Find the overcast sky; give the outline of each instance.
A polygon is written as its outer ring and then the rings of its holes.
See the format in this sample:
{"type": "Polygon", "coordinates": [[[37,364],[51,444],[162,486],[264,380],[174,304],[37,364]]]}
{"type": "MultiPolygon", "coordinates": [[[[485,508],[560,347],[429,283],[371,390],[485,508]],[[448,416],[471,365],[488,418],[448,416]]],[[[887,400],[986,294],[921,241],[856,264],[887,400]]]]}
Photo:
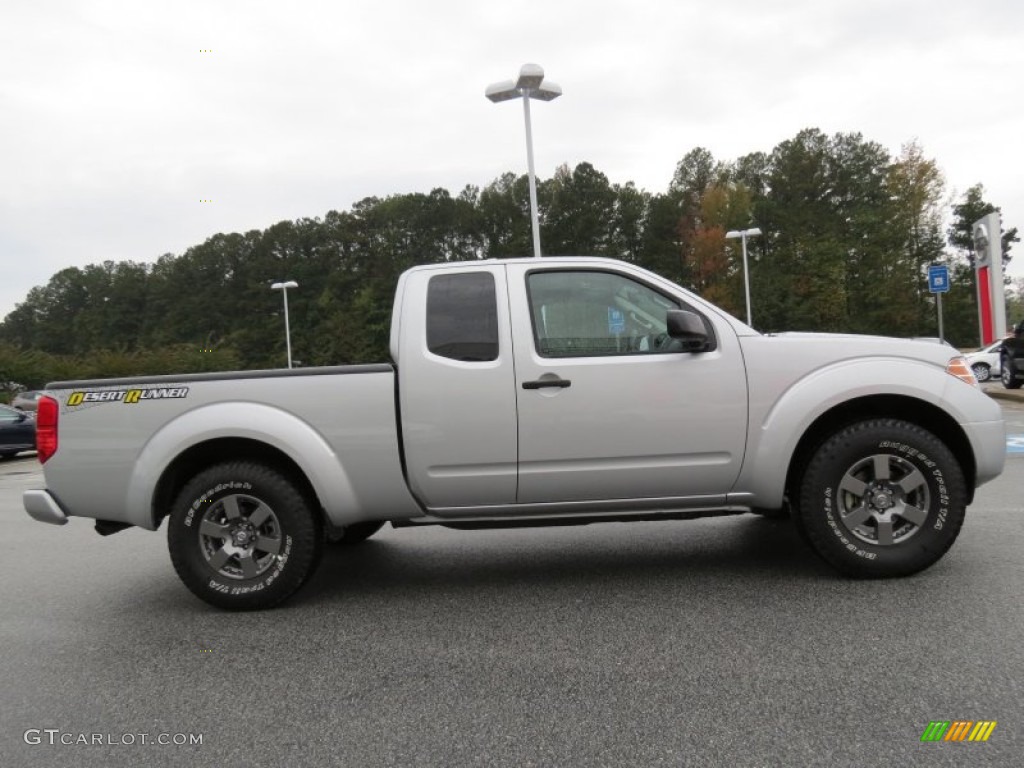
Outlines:
{"type": "MultiPolygon", "coordinates": [[[[561,163],[590,162],[614,183],[632,182],[651,192],[665,192],[677,162],[692,148],[703,145],[722,161],[772,147],[809,126],[833,132],[860,132],[897,155],[902,144],[915,138],[944,171],[951,195],[981,181],[989,201],[1002,208],[1004,225],[1024,228],[1024,4],[1018,0],[552,0],[322,0],[141,0],[0,2],[0,318],[59,269],[108,260],[150,261],[200,243],[213,234],[265,228],[281,220],[320,216],[369,196],[483,186],[505,171],[526,172],[522,111],[516,104],[492,104],[482,95],[489,82],[515,78],[522,63],[537,62],[565,95],[533,109],[537,174],[547,179],[561,163]]],[[[1011,274],[1024,276],[1024,246],[1019,245],[1011,274]]]]}

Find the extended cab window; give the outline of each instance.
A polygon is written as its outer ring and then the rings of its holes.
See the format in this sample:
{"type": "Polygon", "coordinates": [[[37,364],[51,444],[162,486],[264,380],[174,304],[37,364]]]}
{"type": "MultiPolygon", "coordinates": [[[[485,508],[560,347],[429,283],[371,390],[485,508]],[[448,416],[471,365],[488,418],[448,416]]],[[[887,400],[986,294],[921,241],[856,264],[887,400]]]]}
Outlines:
{"type": "Polygon", "coordinates": [[[678,346],[666,333],[667,310],[680,308],[678,303],[638,282],[614,273],[591,271],[547,271],[531,273],[528,277],[528,290],[537,349],[540,355],[548,357],[572,357],[662,353],[675,350],[678,346]]]}
{"type": "Polygon", "coordinates": [[[498,331],[496,293],[493,275],[487,272],[464,273],[432,276],[429,281],[427,292],[427,344],[429,351],[437,355],[456,360],[477,362],[492,361],[498,358],[498,331]]]}

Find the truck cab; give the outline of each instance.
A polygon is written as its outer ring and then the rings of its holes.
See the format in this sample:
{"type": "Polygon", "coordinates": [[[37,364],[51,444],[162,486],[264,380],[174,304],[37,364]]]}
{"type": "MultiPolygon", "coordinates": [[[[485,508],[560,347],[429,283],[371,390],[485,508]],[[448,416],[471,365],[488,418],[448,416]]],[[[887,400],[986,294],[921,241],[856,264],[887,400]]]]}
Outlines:
{"type": "Polygon", "coordinates": [[[399,388],[408,474],[411,489],[427,508],[446,515],[507,511],[538,514],[595,500],[634,499],[640,504],[683,507],[722,504],[739,473],[744,453],[747,424],[746,376],[737,334],[746,328],[707,307],[679,298],[642,273],[589,260],[545,260],[541,263],[521,262],[417,269],[404,277],[398,291],[400,311],[393,326],[392,353],[402,376],[417,385],[399,388]],[[684,310],[696,317],[706,333],[700,350],[683,353],[681,340],[670,335],[666,317],[672,310],[684,310]]]}

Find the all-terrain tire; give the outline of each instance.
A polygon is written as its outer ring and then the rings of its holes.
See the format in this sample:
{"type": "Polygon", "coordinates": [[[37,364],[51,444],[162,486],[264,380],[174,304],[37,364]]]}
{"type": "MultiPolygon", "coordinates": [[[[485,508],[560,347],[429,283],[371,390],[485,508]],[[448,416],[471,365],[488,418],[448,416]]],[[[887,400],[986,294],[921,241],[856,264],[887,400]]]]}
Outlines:
{"type": "Polygon", "coordinates": [[[962,526],[966,507],[966,487],[961,467],[947,446],[934,434],[914,424],[896,419],[874,419],[847,426],[825,441],[813,455],[802,478],[796,522],[810,545],[825,561],[844,574],[862,579],[911,575],[926,568],[941,558],[952,546],[962,526]]]}
{"type": "Polygon", "coordinates": [[[169,516],[168,543],[172,562],[181,580],[199,598],[216,607],[234,610],[262,609],[277,605],[292,595],[311,577],[320,560],[323,544],[322,522],[314,503],[288,478],[274,469],[257,463],[240,461],[220,464],[202,471],[185,485],[174,502],[169,516]]]}
{"type": "Polygon", "coordinates": [[[1019,389],[1024,382],[1017,378],[1016,366],[1012,357],[1008,354],[1004,354],[1001,360],[1001,381],[1005,389],[1019,389]]]}

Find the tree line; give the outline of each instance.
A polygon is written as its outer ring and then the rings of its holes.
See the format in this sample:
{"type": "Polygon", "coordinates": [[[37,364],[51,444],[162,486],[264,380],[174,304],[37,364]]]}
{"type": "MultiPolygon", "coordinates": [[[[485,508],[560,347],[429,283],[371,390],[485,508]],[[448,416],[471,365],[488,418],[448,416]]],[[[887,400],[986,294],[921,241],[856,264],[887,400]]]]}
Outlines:
{"type": "MultiPolygon", "coordinates": [[[[723,162],[701,147],[683,156],[665,193],[650,193],[629,182],[617,185],[589,163],[563,167],[537,185],[544,255],[591,255],[618,258],[650,269],[694,290],[740,318],[746,318],[740,242],[725,238],[727,230],[759,227],[764,235],[748,240],[753,325],[761,331],[810,330],[909,336],[936,335],[936,306],[927,286],[926,268],[933,263],[951,266],[951,289],[944,299],[945,335],[958,347],[978,344],[971,223],[997,207],[986,201],[980,183],[951,204],[941,170],[912,142],[896,156],[858,133],[827,134],[808,128],[770,150],[723,162]],[[943,231],[951,205],[952,225],[943,231]]],[[[61,270],[44,286],[36,287],[0,324],[0,380],[34,388],[54,379],[282,366],[285,360],[281,295],[268,289],[271,282],[290,278],[300,285],[289,294],[293,357],[306,366],[386,360],[393,290],[400,273],[415,264],[532,255],[527,176],[506,173],[485,187],[468,186],[454,196],[445,189],[364,199],[345,211],[275,224],[264,230],[216,235],[178,255],[165,254],[154,262],[112,261],[61,270]]],[[[1003,233],[1004,262],[1018,238],[1014,227],[1003,233]]]]}

